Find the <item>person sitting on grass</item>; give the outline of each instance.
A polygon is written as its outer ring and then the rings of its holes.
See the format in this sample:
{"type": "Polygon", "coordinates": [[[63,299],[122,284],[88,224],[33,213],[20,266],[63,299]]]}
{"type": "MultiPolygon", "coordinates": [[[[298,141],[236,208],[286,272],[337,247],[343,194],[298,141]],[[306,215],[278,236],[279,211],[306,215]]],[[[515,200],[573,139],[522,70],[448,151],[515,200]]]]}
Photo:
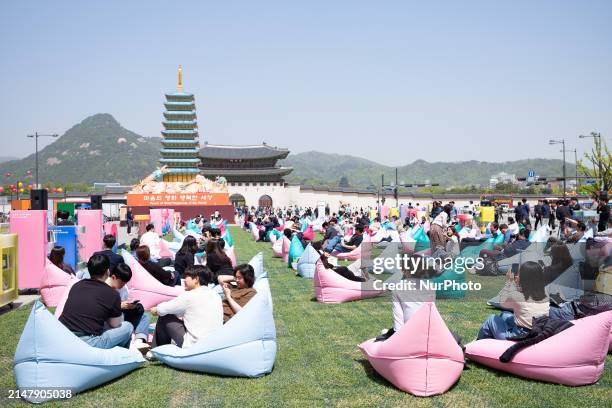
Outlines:
{"type": "Polygon", "coordinates": [[[225,298],[223,301],[223,318],[224,324],[237,313],[255,296],[257,292],[253,287],[255,280],[255,275],[253,267],[248,264],[242,264],[235,268],[232,276],[223,275],[218,277],[218,282],[222,285],[225,298]],[[236,285],[234,288],[233,283],[236,285]]]}
{"type": "Polygon", "coordinates": [[[357,248],[361,244],[363,240],[363,236],[364,228],[361,224],[354,225],[354,233],[351,237],[348,242],[344,242],[341,236],[337,236],[330,240],[327,245],[324,249],[325,254],[329,256],[329,254],[335,251],[341,253],[349,252],[357,248]]]}
{"type": "Polygon", "coordinates": [[[74,334],[92,347],[108,349],[118,346],[128,348],[134,327],[130,322],[121,321],[122,312],[121,305],[121,299],[117,291],[105,284],[109,276],[110,261],[105,255],[95,254],[90,257],[87,264],[88,271],[91,278],[78,281],[71,288],[59,321],[74,334]]]}
{"type": "Polygon", "coordinates": [[[135,299],[129,300],[129,293],[126,284],[132,279],[132,272],[130,267],[126,263],[122,263],[110,271],[110,275],[106,281],[109,286],[117,291],[121,300],[121,307],[124,321],[131,323],[134,328],[135,336],[134,347],[144,354],[148,351],[150,347],[147,342],[150,319],[150,315],[146,313],[143,306],[135,299]]]}
{"type": "Polygon", "coordinates": [[[175,275],[171,272],[164,269],[157,263],[152,261],[149,247],[145,245],[141,245],[136,249],[136,253],[137,259],[141,266],[155,278],[163,284],[167,286],[175,286],[175,275]]]}
{"type": "Polygon", "coordinates": [[[63,246],[55,246],[50,250],[49,260],[57,267],[70,275],[75,275],[74,271],[70,264],[64,263],[65,250],[63,246]]]}
{"type": "MultiPolygon", "coordinates": [[[[196,265],[186,269],[184,273],[185,283],[185,292],[174,299],[159,304],[151,309],[151,314],[159,316],[156,325],[155,332],[152,343],[152,347],[173,343],[182,348],[187,348],[221,328],[223,323],[223,310],[220,296],[207,286],[213,282],[213,275],[208,266],[196,265]]],[[[152,359],[150,351],[146,357],[152,359]]]]}
{"type": "Polygon", "coordinates": [[[542,266],[536,262],[528,261],[521,265],[516,277],[510,269],[506,275],[507,281],[499,294],[501,306],[513,312],[505,311],[498,315],[490,315],[485,321],[479,331],[477,340],[490,338],[504,340],[511,336],[528,334],[532,327],[533,317],[548,316],[549,312],[549,299],[545,289],[546,281],[542,266]]]}
{"type": "Polygon", "coordinates": [[[123,257],[115,253],[113,249],[116,243],[116,239],[112,234],[108,234],[103,237],[103,250],[93,253],[96,254],[100,254],[105,256],[109,259],[111,271],[119,264],[124,262],[123,257]]]}

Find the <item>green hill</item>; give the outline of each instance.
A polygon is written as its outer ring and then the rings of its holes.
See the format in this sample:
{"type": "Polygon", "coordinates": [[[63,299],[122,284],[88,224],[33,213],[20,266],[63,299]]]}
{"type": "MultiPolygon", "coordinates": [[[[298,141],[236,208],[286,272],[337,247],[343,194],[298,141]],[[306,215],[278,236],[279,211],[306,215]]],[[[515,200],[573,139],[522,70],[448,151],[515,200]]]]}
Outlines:
{"type": "MultiPolygon", "coordinates": [[[[407,165],[398,167],[398,182],[403,183],[437,183],[443,186],[461,186],[474,184],[488,187],[490,177],[501,172],[513,174],[517,177],[526,177],[529,169],[534,169],[539,176],[558,177],[562,176],[562,161],[553,159],[527,159],[523,160],[498,163],[476,161],[456,162],[430,162],[419,160],[407,165]]],[[[322,185],[337,186],[342,177],[346,176],[350,186],[365,188],[371,185],[379,186],[383,173],[386,185],[395,181],[395,168],[383,165],[364,159],[346,155],[330,154],[312,151],[288,156],[282,163],[288,166],[294,166],[294,171],[285,179],[289,182],[311,185],[322,185]]],[[[575,174],[575,165],[567,163],[567,176],[575,174]]]]}
{"type": "MultiPolygon", "coordinates": [[[[39,151],[39,180],[41,184],[52,182],[60,184],[73,183],[114,182],[133,183],[141,179],[155,169],[159,155],[160,138],[145,138],[124,128],[109,114],[97,114],[87,118],[67,131],[51,144],[39,151]]],[[[34,173],[35,163],[35,153],[21,159],[0,163],[0,171],[5,180],[4,184],[17,180],[25,181],[23,177],[29,169],[34,173]],[[3,175],[10,171],[14,177],[10,180],[3,175]]],[[[28,179],[28,183],[34,183],[33,179],[28,179]]]]}
{"type": "MultiPolygon", "coordinates": [[[[87,118],[70,129],[51,144],[39,151],[39,177],[41,185],[50,182],[57,184],[107,182],[118,182],[122,184],[133,184],[152,172],[158,165],[160,138],[146,138],[124,128],[109,114],[97,114],[87,118]]],[[[474,161],[445,163],[441,162],[432,163],[420,160],[398,168],[400,183],[438,183],[444,186],[459,186],[475,184],[488,185],[491,176],[502,171],[524,178],[530,168],[542,176],[561,176],[562,161],[558,160],[529,159],[518,161],[497,163],[474,161]]],[[[294,167],[294,171],[285,179],[289,182],[313,185],[337,186],[344,175],[351,187],[366,188],[372,185],[378,186],[384,173],[387,184],[395,180],[395,168],[379,164],[369,160],[352,156],[317,152],[315,151],[291,155],[280,163],[294,167]]],[[[0,162],[0,171],[5,185],[19,180],[28,184],[34,182],[33,178],[24,178],[29,169],[34,173],[34,153],[22,159],[0,162]],[[12,179],[4,176],[7,172],[13,173],[12,179]]],[[[570,176],[575,171],[573,164],[568,164],[567,172],[570,176]]]]}

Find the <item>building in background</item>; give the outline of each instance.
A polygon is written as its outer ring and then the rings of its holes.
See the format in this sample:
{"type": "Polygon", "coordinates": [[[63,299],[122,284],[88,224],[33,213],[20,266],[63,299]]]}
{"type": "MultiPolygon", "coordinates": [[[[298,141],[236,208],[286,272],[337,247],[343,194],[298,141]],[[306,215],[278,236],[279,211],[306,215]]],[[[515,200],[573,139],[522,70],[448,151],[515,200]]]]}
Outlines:
{"type": "Polygon", "coordinates": [[[164,116],[161,146],[160,152],[161,156],[159,161],[161,166],[166,166],[166,171],[163,176],[163,181],[174,182],[189,182],[199,174],[199,167],[198,149],[199,145],[196,116],[195,99],[193,94],[183,92],[182,85],[182,69],[179,65],[178,74],[178,87],[177,92],[164,94],[166,98],[164,116]]]}
{"type": "Polygon", "coordinates": [[[290,188],[285,182],[283,177],[292,172],[293,168],[279,166],[277,161],[288,157],[289,150],[270,146],[264,142],[260,145],[249,145],[241,146],[204,144],[200,152],[200,174],[213,180],[218,176],[226,178],[231,203],[235,206],[251,205],[260,206],[271,206],[286,203],[290,188]]]}

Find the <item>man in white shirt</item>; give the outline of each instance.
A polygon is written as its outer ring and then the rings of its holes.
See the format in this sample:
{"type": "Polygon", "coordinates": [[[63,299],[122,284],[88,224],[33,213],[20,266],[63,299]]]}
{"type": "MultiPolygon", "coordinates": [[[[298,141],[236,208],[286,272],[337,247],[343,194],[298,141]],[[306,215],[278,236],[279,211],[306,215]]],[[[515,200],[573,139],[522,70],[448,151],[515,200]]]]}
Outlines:
{"type": "MultiPolygon", "coordinates": [[[[157,307],[151,308],[151,314],[159,316],[152,344],[155,347],[173,342],[179,347],[187,348],[222,327],[223,323],[223,313],[222,302],[218,293],[207,287],[213,280],[213,274],[207,266],[196,265],[186,269],[184,273],[186,292],[172,300],[160,303],[157,307]]],[[[151,358],[151,354],[147,352],[147,358],[151,358]]]]}
{"type": "Polygon", "coordinates": [[[157,233],[155,232],[155,228],[153,224],[148,224],[146,227],[146,231],[140,238],[140,244],[148,246],[151,254],[151,258],[155,260],[160,260],[161,243],[161,239],[157,233]]]}

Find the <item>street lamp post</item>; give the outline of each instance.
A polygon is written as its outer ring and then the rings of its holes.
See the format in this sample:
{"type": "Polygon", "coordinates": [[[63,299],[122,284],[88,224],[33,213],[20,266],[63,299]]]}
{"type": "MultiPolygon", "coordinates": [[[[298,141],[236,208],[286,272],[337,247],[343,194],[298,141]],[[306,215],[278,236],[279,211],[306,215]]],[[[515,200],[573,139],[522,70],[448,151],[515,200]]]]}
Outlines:
{"type": "Polygon", "coordinates": [[[34,132],[36,133],[32,135],[27,135],[27,137],[36,139],[35,140],[35,188],[39,188],[38,177],[38,171],[39,167],[38,158],[38,138],[41,137],[51,137],[56,138],[60,135],[56,134],[39,134],[38,132],[34,132]]]}
{"type": "Polygon", "coordinates": [[[563,148],[563,197],[565,200],[566,196],[566,165],[565,150],[566,152],[565,145],[565,139],[557,140],[552,139],[548,141],[550,145],[561,144],[562,144],[563,148]]]}
{"type": "Polygon", "coordinates": [[[598,147],[598,167],[600,182],[600,190],[605,190],[606,192],[608,188],[605,184],[603,175],[602,162],[602,144],[601,133],[594,133],[594,132],[590,135],[579,135],[579,139],[587,138],[591,138],[598,139],[599,142],[598,147]]]}

